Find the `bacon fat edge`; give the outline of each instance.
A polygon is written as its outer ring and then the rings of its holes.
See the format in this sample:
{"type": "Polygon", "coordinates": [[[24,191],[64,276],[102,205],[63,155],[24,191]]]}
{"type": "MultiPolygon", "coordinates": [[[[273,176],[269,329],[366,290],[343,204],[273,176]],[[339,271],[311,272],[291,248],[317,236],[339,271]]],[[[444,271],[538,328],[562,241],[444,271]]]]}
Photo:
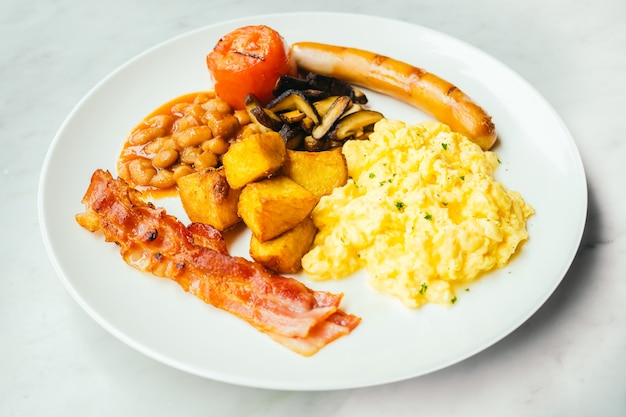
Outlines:
{"type": "Polygon", "coordinates": [[[181,287],[209,304],[238,316],[282,345],[304,356],[311,356],[336,339],[350,333],[360,322],[360,318],[342,311],[338,308],[343,295],[311,290],[297,280],[272,273],[256,263],[243,258],[229,255],[221,233],[208,225],[193,223],[187,227],[176,218],[167,214],[165,210],[143,200],[140,192],[128,186],[124,179],[114,179],[108,171],[96,170],[92,176],[91,181],[82,201],[86,212],[75,215],[77,222],[91,232],[102,231],[106,241],[118,243],[123,259],[134,268],[176,281],[181,287]]]}

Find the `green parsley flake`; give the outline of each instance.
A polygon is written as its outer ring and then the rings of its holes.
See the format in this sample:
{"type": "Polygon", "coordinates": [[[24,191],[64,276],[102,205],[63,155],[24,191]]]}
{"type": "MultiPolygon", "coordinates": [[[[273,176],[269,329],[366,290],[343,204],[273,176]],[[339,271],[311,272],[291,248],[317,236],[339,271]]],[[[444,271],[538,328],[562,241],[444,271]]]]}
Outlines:
{"type": "Polygon", "coordinates": [[[427,284],[426,283],[422,283],[419,292],[423,296],[428,288],[427,284]]]}
{"type": "Polygon", "coordinates": [[[369,178],[371,179],[375,177],[375,173],[371,172],[369,174],[369,178]]]}
{"type": "Polygon", "coordinates": [[[448,147],[447,143],[443,143],[441,144],[444,150],[447,150],[447,145],[448,147]]]}
{"type": "Polygon", "coordinates": [[[457,297],[455,296],[451,299],[451,303],[454,304],[456,303],[457,299],[457,297]]]}
{"type": "Polygon", "coordinates": [[[465,176],[463,175],[461,176],[460,177],[461,180],[465,180],[465,176]]]}
{"type": "Polygon", "coordinates": [[[395,201],[395,206],[398,210],[399,211],[403,211],[403,210],[405,207],[405,203],[401,202],[402,201],[397,201],[396,203],[395,201]]]}
{"type": "Polygon", "coordinates": [[[431,214],[428,213],[423,217],[427,220],[432,220],[432,218],[433,218],[431,214]]]}

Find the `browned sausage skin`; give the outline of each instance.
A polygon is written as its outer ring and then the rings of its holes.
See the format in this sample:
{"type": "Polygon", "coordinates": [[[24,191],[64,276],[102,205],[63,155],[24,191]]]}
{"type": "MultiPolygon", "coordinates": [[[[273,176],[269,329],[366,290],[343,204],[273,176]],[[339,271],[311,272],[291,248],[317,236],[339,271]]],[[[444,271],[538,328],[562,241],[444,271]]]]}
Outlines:
{"type": "Polygon", "coordinates": [[[383,93],[411,104],[428,113],[438,120],[450,126],[451,130],[464,134],[484,150],[491,149],[497,138],[495,127],[489,115],[469,97],[454,85],[425,70],[391,58],[371,52],[353,48],[310,42],[299,42],[291,45],[292,56],[301,70],[337,77],[355,85],[359,85],[378,92],[383,93]]]}

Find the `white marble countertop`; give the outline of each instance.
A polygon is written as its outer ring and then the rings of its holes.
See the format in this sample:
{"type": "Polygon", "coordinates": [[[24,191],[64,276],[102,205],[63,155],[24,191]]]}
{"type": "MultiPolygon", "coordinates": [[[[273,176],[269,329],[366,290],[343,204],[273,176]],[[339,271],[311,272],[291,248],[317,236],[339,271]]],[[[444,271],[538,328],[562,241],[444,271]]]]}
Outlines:
{"type": "Polygon", "coordinates": [[[277,0],[217,2],[213,1],[69,0],[5,0],[0,3],[0,219],[0,265],[6,268],[0,277],[0,416],[165,416],[328,416],[423,415],[450,416],[626,416],[626,195],[622,173],[626,151],[621,125],[626,109],[626,3],[621,0],[571,1],[422,0],[281,2],[277,0]],[[454,366],[418,378],[376,387],[332,392],[284,392],[238,387],[189,375],[144,356],[107,333],[76,304],[57,277],[43,246],[37,215],[37,188],[42,162],[57,129],[74,106],[102,78],[135,55],[160,42],[202,26],[247,15],[309,10],[363,13],[404,20],[458,37],[496,57],[524,77],[552,104],[570,130],[582,156],[589,184],[589,216],[579,252],[561,285],[540,310],[512,334],[490,348],[454,366]]]}

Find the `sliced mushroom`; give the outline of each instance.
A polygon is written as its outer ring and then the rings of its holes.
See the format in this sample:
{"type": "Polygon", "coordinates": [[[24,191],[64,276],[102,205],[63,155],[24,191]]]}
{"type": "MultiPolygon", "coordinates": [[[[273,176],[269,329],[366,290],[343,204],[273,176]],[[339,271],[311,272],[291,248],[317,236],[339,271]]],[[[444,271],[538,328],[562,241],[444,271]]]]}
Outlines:
{"type": "Polygon", "coordinates": [[[301,90],[310,102],[314,102],[325,99],[326,98],[330,96],[330,93],[326,91],[314,89],[304,89],[306,90],[301,90]]]}
{"type": "Polygon", "coordinates": [[[312,131],[312,137],[319,140],[323,138],[343,115],[346,110],[351,106],[352,102],[349,96],[340,96],[336,98],[322,118],[320,123],[316,125],[312,131]]]}
{"type": "Polygon", "coordinates": [[[354,103],[363,104],[367,104],[368,100],[364,92],[354,87],[352,87],[353,94],[352,97],[351,97],[354,103]]]}
{"type": "Polygon", "coordinates": [[[328,110],[337,98],[339,96],[329,96],[325,98],[314,102],[313,104],[317,111],[320,116],[324,116],[328,110]]]}
{"type": "Polygon", "coordinates": [[[287,148],[293,150],[299,148],[302,144],[306,133],[299,125],[294,125],[284,124],[281,128],[278,133],[282,136],[287,148]]]}
{"type": "Polygon", "coordinates": [[[312,120],[313,120],[314,124],[318,124],[320,120],[319,116],[313,105],[300,90],[291,89],[284,92],[269,103],[266,108],[273,112],[299,110],[312,120]]]}
{"type": "Polygon", "coordinates": [[[291,90],[306,90],[310,88],[310,87],[306,79],[291,76],[287,75],[282,75],[277,81],[273,91],[273,95],[277,97],[286,91],[291,90]]]}
{"type": "Polygon", "coordinates": [[[351,84],[337,78],[314,73],[310,73],[305,77],[311,89],[312,88],[326,91],[332,95],[348,95],[355,103],[362,104],[367,104],[367,98],[361,91],[354,88],[351,84]]]}
{"type": "MultiPolygon", "coordinates": [[[[315,102],[313,104],[317,111],[320,116],[324,116],[330,107],[334,102],[338,96],[331,96],[315,102]]],[[[344,116],[350,113],[358,111],[363,109],[362,105],[358,104],[352,103],[350,107],[344,111],[344,116]]]]}
{"type": "Polygon", "coordinates": [[[304,137],[304,141],[303,146],[304,146],[304,150],[311,152],[317,152],[325,150],[328,148],[326,142],[321,140],[318,140],[314,138],[310,135],[308,135],[304,137]]]}
{"type": "Polygon", "coordinates": [[[340,119],[328,136],[331,141],[344,141],[351,137],[358,137],[366,128],[371,126],[383,118],[382,113],[371,110],[362,110],[350,114],[340,119]]]}
{"type": "Polygon", "coordinates": [[[299,124],[300,127],[308,134],[310,134],[315,126],[316,126],[311,118],[307,117],[305,117],[299,124]]]}
{"type": "Polygon", "coordinates": [[[316,73],[308,73],[305,78],[310,88],[315,88],[320,90],[327,91],[332,94],[339,95],[350,95],[352,91],[352,87],[350,84],[336,78],[316,73]]]}
{"type": "Polygon", "coordinates": [[[305,118],[308,116],[299,110],[295,110],[289,111],[278,115],[283,122],[290,124],[292,124],[300,122],[305,118]]]}
{"type": "Polygon", "coordinates": [[[364,110],[362,105],[353,103],[344,113],[342,117],[344,117],[350,114],[360,111],[364,110]]]}
{"type": "Polygon", "coordinates": [[[274,131],[279,131],[283,123],[281,119],[272,112],[262,106],[259,100],[252,94],[248,94],[244,100],[244,102],[247,111],[253,121],[265,128],[274,131]]]}

